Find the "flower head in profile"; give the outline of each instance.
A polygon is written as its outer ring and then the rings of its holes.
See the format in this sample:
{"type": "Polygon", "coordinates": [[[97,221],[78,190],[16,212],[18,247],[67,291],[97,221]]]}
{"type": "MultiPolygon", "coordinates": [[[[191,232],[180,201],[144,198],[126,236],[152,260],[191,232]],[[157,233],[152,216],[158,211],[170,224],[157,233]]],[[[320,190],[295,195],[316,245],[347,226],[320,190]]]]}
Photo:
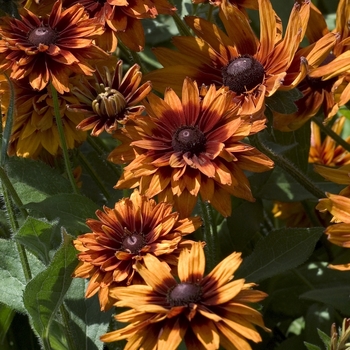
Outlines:
{"type": "MultiPolygon", "coordinates": [[[[210,202],[222,215],[227,216],[231,213],[231,195],[251,201],[254,201],[247,178],[243,171],[262,172],[273,168],[273,163],[270,159],[252,146],[242,142],[244,138],[265,128],[264,119],[253,115],[242,119],[237,113],[238,108],[232,97],[232,93],[223,87],[217,90],[214,85],[210,86],[204,97],[200,97],[200,92],[196,83],[187,78],[183,83],[182,101],[170,87],[165,92],[164,100],[151,93],[148,98],[149,103],[145,103],[148,116],[137,117],[114,135],[122,144],[111,152],[109,159],[116,163],[129,163],[125,169],[115,188],[129,188],[140,187],[140,192],[150,197],[158,196],[159,200],[173,203],[183,218],[190,215],[196,203],[199,194],[204,201],[210,202]]],[[[264,112],[258,111],[259,116],[264,112]]]]}
{"type": "Polygon", "coordinates": [[[79,103],[70,106],[69,108],[74,111],[83,113],[86,117],[76,128],[86,131],[92,129],[91,135],[96,136],[100,135],[104,130],[109,133],[113,133],[117,129],[119,124],[125,123],[130,116],[136,116],[141,114],[144,110],[144,106],[140,104],[151,90],[151,83],[147,82],[141,85],[142,74],[138,65],[133,65],[123,76],[123,65],[121,60],[117,61],[111,59],[112,69],[110,64],[97,66],[96,71],[92,77],[82,76],[78,76],[73,83],[72,93],[79,99],[79,103]]]}
{"type": "MultiPolygon", "coordinates": [[[[32,88],[28,81],[28,77],[17,81],[13,81],[14,91],[14,103],[15,107],[12,130],[10,138],[8,153],[12,156],[14,155],[27,158],[39,158],[44,159],[48,156],[57,156],[61,151],[61,144],[54,114],[54,105],[50,86],[39,91],[32,88]]],[[[68,110],[67,105],[74,103],[78,103],[76,97],[69,92],[58,96],[59,110],[62,119],[67,148],[71,149],[75,148],[86,139],[86,133],[75,128],[84,117],[82,113],[73,112],[68,110]]]]}
{"type": "MultiPolygon", "coordinates": [[[[350,163],[350,153],[344,149],[340,144],[339,146],[334,139],[328,135],[322,140],[319,126],[315,122],[311,122],[311,141],[309,155],[309,163],[314,163],[329,166],[341,166],[350,163]]],[[[346,118],[344,116],[337,118],[332,126],[332,130],[337,134],[340,135],[343,129],[346,118]]],[[[350,136],[344,140],[350,144],[350,136]]]]}
{"type": "Polygon", "coordinates": [[[104,207],[104,211],[97,210],[96,214],[99,220],[88,219],[87,224],[93,232],[78,236],[74,242],[75,248],[79,251],[78,258],[80,262],[72,277],[91,278],[85,296],[88,298],[98,293],[101,309],[106,310],[112,306],[113,300],[109,295],[109,289],[117,285],[127,285],[133,282],[135,271],[133,267],[137,261],[143,263],[143,258],[147,253],[152,254],[160,258],[162,262],[170,265],[176,265],[180,247],[193,241],[183,241],[183,237],[193,232],[202,224],[199,216],[180,220],[178,212],[172,212],[172,205],[165,203],[159,203],[140,195],[136,189],[129,198],[125,198],[116,203],[114,208],[104,207]]]}
{"type": "Polygon", "coordinates": [[[61,0],[57,0],[53,6],[50,15],[39,17],[26,9],[22,9],[21,20],[10,17],[3,17],[0,29],[0,69],[5,70],[9,69],[11,78],[17,80],[28,76],[31,86],[37,90],[43,90],[51,81],[56,90],[62,94],[69,91],[69,77],[72,72],[79,74],[91,75],[94,70],[89,63],[89,60],[106,58],[108,54],[93,44],[93,39],[103,33],[103,26],[94,19],[89,19],[84,7],[78,4],[63,10],[61,0]]]}
{"type": "Polygon", "coordinates": [[[310,118],[318,113],[322,108],[326,123],[338,112],[339,107],[347,103],[350,99],[350,52],[348,48],[350,38],[348,26],[348,21],[350,14],[350,8],[348,0],[340,0],[337,8],[336,27],[331,33],[328,29],[326,22],[322,14],[315,5],[311,4],[310,19],[306,35],[311,44],[298,50],[290,67],[287,73],[284,84],[288,88],[295,86],[302,92],[303,97],[295,102],[298,110],[288,115],[278,113],[274,113],[274,128],[283,131],[292,131],[297,129],[306,123],[310,118]],[[302,68],[300,70],[300,61],[303,61],[302,68]]]}
{"type": "MultiPolygon", "coordinates": [[[[327,198],[321,199],[316,207],[319,211],[323,212],[327,211],[333,215],[330,225],[326,228],[325,233],[328,237],[329,241],[334,244],[346,248],[350,248],[350,238],[349,234],[350,230],[350,186],[348,186],[340,192],[339,195],[332,194],[326,192],[327,198]]],[[[329,267],[334,269],[341,270],[350,270],[350,263],[345,264],[340,264],[334,265],[330,264],[329,267]]]]}
{"type": "Polygon", "coordinates": [[[273,207],[272,212],[275,218],[277,218],[281,220],[285,223],[286,227],[308,227],[312,226],[311,222],[301,202],[287,202],[275,201],[273,207]]]}
{"type": "Polygon", "coordinates": [[[119,287],[111,289],[111,295],[118,300],[114,305],[132,308],[115,316],[117,321],[131,323],[125,327],[101,336],[101,341],[108,342],[124,339],[128,341],[127,348],[131,350],[136,349],[162,349],[175,350],[184,339],[188,350],[201,349],[219,349],[220,344],[226,349],[235,349],[246,350],[251,349],[247,339],[257,343],[262,339],[255,328],[255,324],[266,330],[261,314],[248,304],[262,301],[267,295],[260,291],[252,289],[255,283],[245,283],[244,279],[234,279],[234,274],[242,261],[239,253],[233,253],[223,260],[208,274],[204,277],[205,261],[203,248],[201,242],[197,242],[192,245],[191,250],[183,249],[180,254],[178,265],[179,282],[174,278],[166,267],[155,257],[147,254],[144,259],[144,265],[137,262],[135,268],[147,285],[134,285],[127,287],[119,287]]]}
{"type": "Polygon", "coordinates": [[[103,34],[96,39],[96,44],[100,47],[108,52],[113,52],[117,49],[118,39],[130,49],[134,51],[142,51],[145,45],[145,35],[141,20],[148,18],[154,18],[159,14],[166,14],[171,15],[177,10],[171,3],[166,0],[148,0],[144,1],[134,0],[106,0],[102,1],[90,0],[64,0],[64,4],[68,6],[79,3],[82,4],[92,17],[96,18],[100,23],[104,25],[105,30],[103,34]]]}
{"type": "Polygon", "coordinates": [[[256,36],[246,15],[228,1],[223,1],[219,13],[225,32],[216,25],[202,18],[191,16],[185,17],[185,21],[197,36],[193,37],[174,37],[173,42],[178,51],[165,48],[158,48],[153,51],[164,68],[147,74],[147,78],[151,80],[155,89],[162,91],[171,80],[175,92],[180,92],[183,79],[187,76],[195,80],[200,84],[209,85],[213,83],[220,87],[225,84],[236,94],[236,98],[242,106],[242,114],[249,114],[263,105],[265,97],[273,95],[281,85],[305,31],[309,12],[309,1],[294,5],[284,37],[281,22],[272,7],[270,0],[259,0],[260,30],[260,41],[256,36]]]}

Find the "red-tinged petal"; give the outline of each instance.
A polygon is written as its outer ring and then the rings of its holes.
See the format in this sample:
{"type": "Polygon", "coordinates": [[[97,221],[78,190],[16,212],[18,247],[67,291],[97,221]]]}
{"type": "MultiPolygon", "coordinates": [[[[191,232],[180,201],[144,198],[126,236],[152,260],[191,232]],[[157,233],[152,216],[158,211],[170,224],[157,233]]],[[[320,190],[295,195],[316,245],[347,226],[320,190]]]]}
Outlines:
{"type": "Polygon", "coordinates": [[[208,275],[204,277],[202,283],[203,287],[203,291],[204,297],[208,293],[212,293],[213,288],[218,288],[232,279],[234,273],[238,268],[242,262],[241,253],[234,252],[227,257],[218,264],[208,275]]]}
{"type": "Polygon", "coordinates": [[[155,257],[151,254],[147,254],[144,258],[144,265],[136,261],[135,267],[136,271],[140,274],[147,284],[151,287],[158,293],[162,295],[167,295],[168,290],[176,285],[176,281],[171,274],[168,268],[155,257]],[[156,275],[153,274],[152,271],[157,271],[156,275]]]}
{"type": "Polygon", "coordinates": [[[201,242],[197,242],[192,245],[191,250],[183,249],[180,254],[178,265],[178,274],[181,282],[196,283],[200,283],[203,277],[205,269],[205,260],[204,251],[201,242]]]}
{"type": "Polygon", "coordinates": [[[167,320],[167,321],[162,329],[162,332],[159,337],[157,345],[157,350],[162,350],[177,349],[183,338],[186,331],[186,328],[181,324],[179,317],[171,320],[167,320]]]}
{"type": "Polygon", "coordinates": [[[233,5],[228,1],[224,1],[219,14],[222,21],[224,25],[226,32],[231,40],[237,47],[239,52],[252,55],[256,54],[257,46],[257,39],[249,23],[248,19],[244,13],[240,11],[237,7],[233,5]]]}
{"type": "Polygon", "coordinates": [[[198,87],[196,83],[186,79],[183,84],[182,99],[183,111],[184,115],[185,125],[194,125],[198,117],[200,110],[200,104],[198,87]]]}

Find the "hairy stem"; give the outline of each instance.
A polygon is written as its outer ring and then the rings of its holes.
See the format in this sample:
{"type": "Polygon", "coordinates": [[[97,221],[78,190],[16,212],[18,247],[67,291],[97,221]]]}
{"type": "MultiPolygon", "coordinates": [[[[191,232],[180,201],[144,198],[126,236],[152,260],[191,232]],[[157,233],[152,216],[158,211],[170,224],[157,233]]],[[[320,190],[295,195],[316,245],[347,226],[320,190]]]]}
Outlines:
{"type": "Polygon", "coordinates": [[[67,146],[62,120],[60,113],[59,106],[58,96],[57,92],[52,83],[51,82],[50,88],[51,86],[51,90],[53,102],[55,118],[56,122],[62,150],[66,172],[72,187],[74,193],[78,194],[79,193],[74,177],[69,157],[67,146]]]}

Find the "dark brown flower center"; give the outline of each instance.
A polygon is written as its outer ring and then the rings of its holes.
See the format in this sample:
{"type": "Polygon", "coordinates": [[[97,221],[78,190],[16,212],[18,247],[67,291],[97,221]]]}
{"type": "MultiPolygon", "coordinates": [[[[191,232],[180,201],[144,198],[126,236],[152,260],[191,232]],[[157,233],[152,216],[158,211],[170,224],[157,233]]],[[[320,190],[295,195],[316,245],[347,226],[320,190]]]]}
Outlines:
{"type": "Polygon", "coordinates": [[[175,152],[180,152],[184,153],[189,152],[193,155],[195,154],[197,155],[205,151],[206,139],[204,134],[198,127],[194,126],[183,126],[178,129],[173,135],[172,140],[172,146],[175,152]]]}
{"type": "Polygon", "coordinates": [[[233,91],[239,94],[249,91],[253,89],[264,81],[265,71],[263,65],[253,57],[249,55],[243,55],[234,59],[226,66],[222,70],[223,83],[227,86],[233,91]]]}
{"type": "Polygon", "coordinates": [[[197,284],[184,282],[177,285],[169,291],[167,298],[169,303],[171,307],[178,306],[187,306],[192,303],[196,303],[200,301],[202,295],[202,291],[201,287],[197,284]]]}
{"type": "Polygon", "coordinates": [[[117,90],[110,87],[104,87],[104,92],[100,93],[92,103],[92,108],[96,114],[100,117],[106,117],[116,119],[118,119],[119,115],[124,109],[127,103],[123,95],[117,90]]]}
{"type": "Polygon", "coordinates": [[[37,28],[32,30],[29,35],[28,39],[33,45],[37,47],[41,44],[47,45],[48,46],[51,44],[55,43],[56,40],[58,35],[56,31],[49,27],[39,27],[37,28]]]}
{"type": "Polygon", "coordinates": [[[133,233],[125,236],[122,243],[123,250],[133,254],[138,254],[145,244],[145,239],[143,235],[138,233],[133,233]]]}
{"type": "MultiPolygon", "coordinates": [[[[337,79],[337,77],[332,78],[327,80],[322,80],[322,78],[318,78],[310,77],[308,74],[305,79],[306,84],[314,90],[316,91],[319,90],[326,90],[330,91],[333,85],[337,79]]],[[[320,66],[326,65],[335,59],[335,55],[331,53],[330,53],[321,64],[320,66]]]]}

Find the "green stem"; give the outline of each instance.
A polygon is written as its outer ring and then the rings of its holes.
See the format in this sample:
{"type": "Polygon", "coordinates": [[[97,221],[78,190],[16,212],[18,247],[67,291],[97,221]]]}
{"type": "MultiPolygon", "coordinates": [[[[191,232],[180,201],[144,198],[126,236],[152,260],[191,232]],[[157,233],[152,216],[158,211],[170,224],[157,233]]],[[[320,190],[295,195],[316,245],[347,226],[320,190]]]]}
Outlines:
{"type": "Polygon", "coordinates": [[[209,8],[207,18],[208,21],[212,21],[212,17],[214,6],[210,5],[209,8]]]}
{"type": "Polygon", "coordinates": [[[21,200],[12,184],[5,171],[1,166],[0,168],[0,180],[3,186],[10,194],[16,206],[17,206],[21,213],[24,218],[28,218],[28,213],[24,207],[24,206],[21,200]]]}
{"type": "MultiPolygon", "coordinates": [[[[13,198],[11,191],[9,191],[8,186],[1,177],[1,184],[4,202],[6,208],[6,212],[8,216],[12,232],[16,233],[19,227],[18,223],[11,201],[9,193],[10,192],[13,198]]],[[[16,245],[22,267],[26,282],[28,282],[31,280],[32,276],[26,252],[24,246],[17,242],[16,241],[16,245]]],[[[0,166],[1,171],[0,172],[6,175],[0,166]]],[[[11,185],[13,190],[12,183],[11,185]]],[[[16,195],[18,197],[17,192],[16,195]]],[[[7,176],[6,177],[8,180],[7,176]]]]}
{"type": "Polygon", "coordinates": [[[146,74],[148,71],[146,67],[144,65],[138,53],[131,50],[124,44],[119,40],[118,43],[118,47],[126,58],[131,62],[127,62],[136,64],[135,63],[139,65],[141,70],[143,74],[146,74]]]}
{"type": "Polygon", "coordinates": [[[329,136],[338,144],[342,146],[346,151],[350,152],[350,144],[347,142],[335,132],[330,128],[322,123],[322,122],[319,118],[315,117],[313,117],[312,120],[315,124],[317,124],[320,129],[329,136]]]}
{"type": "Polygon", "coordinates": [[[179,34],[183,36],[192,36],[192,34],[190,30],[184,22],[180,17],[176,11],[172,16],[177,27],[179,31],[179,34]]]}
{"type": "Polygon", "coordinates": [[[213,215],[212,208],[208,202],[204,202],[200,197],[200,205],[203,222],[202,229],[204,239],[206,243],[206,268],[209,272],[216,266],[219,261],[220,253],[220,248],[217,230],[216,224],[213,219],[213,215]]]}
{"type": "Polygon", "coordinates": [[[102,192],[107,200],[111,199],[110,198],[110,196],[109,192],[103,183],[94,169],[88,161],[84,154],[83,153],[79,151],[78,154],[79,161],[80,161],[87,172],[88,172],[91,177],[95,182],[102,192]]]}
{"type": "Polygon", "coordinates": [[[315,288],[310,282],[307,278],[306,278],[296,269],[292,269],[292,271],[304,284],[310,288],[310,290],[314,290],[315,288]]]}
{"type": "Polygon", "coordinates": [[[309,192],[314,195],[318,199],[327,197],[323,191],[313,184],[313,182],[303,173],[289,160],[281,155],[275,152],[263,143],[260,138],[258,133],[257,135],[254,135],[252,139],[256,147],[265,154],[272,160],[273,160],[275,164],[281,167],[285,172],[289,174],[301,185],[309,192]]]}
{"type": "Polygon", "coordinates": [[[63,303],[60,307],[60,312],[61,314],[64,327],[66,338],[68,346],[68,350],[73,350],[78,349],[74,338],[70,330],[70,317],[68,313],[64,304],[63,303]]]}
{"type": "Polygon", "coordinates": [[[2,139],[1,151],[1,155],[0,166],[4,165],[7,158],[7,151],[11,136],[13,122],[14,114],[14,99],[15,99],[13,82],[12,81],[7,75],[5,75],[9,85],[9,95],[10,93],[9,105],[7,111],[7,116],[2,139]]]}
{"type": "Polygon", "coordinates": [[[59,106],[58,95],[56,90],[52,83],[50,84],[52,96],[54,109],[55,118],[59,136],[65,165],[66,171],[74,193],[78,194],[79,193],[75,180],[71,166],[69,158],[68,152],[64,130],[62,121],[60,113],[59,106]]]}
{"type": "Polygon", "coordinates": [[[105,163],[114,174],[119,178],[121,174],[121,172],[119,168],[115,165],[109,161],[105,159],[107,154],[110,151],[106,146],[99,138],[93,137],[89,135],[87,139],[91,147],[95,150],[98,155],[104,159],[106,163],[105,163]]]}

